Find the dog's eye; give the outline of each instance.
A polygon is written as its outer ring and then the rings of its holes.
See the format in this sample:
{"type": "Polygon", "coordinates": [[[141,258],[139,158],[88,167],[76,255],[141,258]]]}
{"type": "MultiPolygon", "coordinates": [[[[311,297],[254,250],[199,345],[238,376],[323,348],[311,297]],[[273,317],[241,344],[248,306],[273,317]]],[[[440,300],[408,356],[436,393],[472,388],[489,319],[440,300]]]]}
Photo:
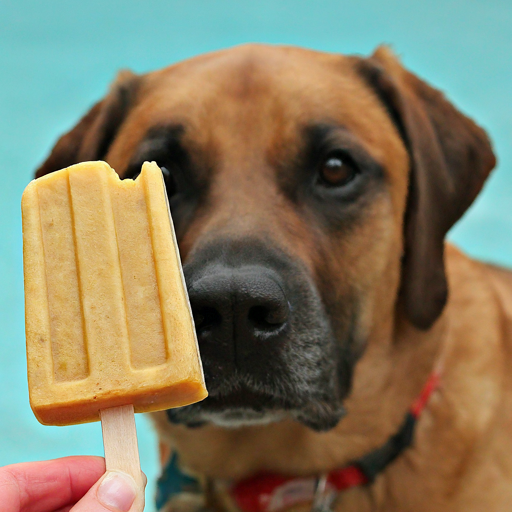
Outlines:
{"type": "Polygon", "coordinates": [[[321,163],[318,174],[320,184],[329,187],[343,187],[352,181],[357,175],[359,171],[356,165],[349,156],[340,152],[331,154],[321,163]]]}

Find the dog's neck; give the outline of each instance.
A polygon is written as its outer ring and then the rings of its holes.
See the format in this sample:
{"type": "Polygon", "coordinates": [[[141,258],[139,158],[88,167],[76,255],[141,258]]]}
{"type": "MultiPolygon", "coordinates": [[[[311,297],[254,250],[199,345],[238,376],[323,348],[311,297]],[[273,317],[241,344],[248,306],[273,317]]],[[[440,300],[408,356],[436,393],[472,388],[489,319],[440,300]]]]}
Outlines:
{"type": "Polygon", "coordinates": [[[205,508],[227,510],[238,509],[244,512],[273,512],[311,503],[311,510],[331,510],[339,494],[353,488],[372,484],[404,450],[408,449],[413,441],[416,424],[434,392],[438,389],[441,376],[441,367],[432,373],[423,389],[408,411],[399,430],[382,445],[351,464],[319,475],[301,476],[294,476],[271,473],[259,473],[253,477],[236,482],[217,479],[198,479],[185,474],[180,466],[178,453],[169,453],[169,448],[163,447],[165,463],[164,471],[158,483],[158,504],[171,501],[175,507],[180,500],[196,501],[197,509],[205,508]],[[224,502],[223,506],[211,506],[218,500],[224,502]]]}

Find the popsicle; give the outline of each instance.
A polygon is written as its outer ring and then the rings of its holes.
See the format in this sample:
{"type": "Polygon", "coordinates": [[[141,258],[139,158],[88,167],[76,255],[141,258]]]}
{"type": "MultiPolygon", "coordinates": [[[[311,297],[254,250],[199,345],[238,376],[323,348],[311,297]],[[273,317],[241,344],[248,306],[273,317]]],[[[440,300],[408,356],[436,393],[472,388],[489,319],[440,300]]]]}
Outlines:
{"type": "Polygon", "coordinates": [[[192,317],[161,171],[155,163],[145,163],[136,180],[123,180],[104,162],[84,162],[31,181],[23,194],[22,206],[27,355],[29,391],[32,410],[40,422],[47,425],[67,425],[102,420],[107,469],[124,469],[115,465],[128,463],[135,477],[140,475],[133,412],[148,412],[186,405],[203,399],[207,396],[192,317]],[[108,455],[116,445],[115,451],[121,458],[138,460],[114,461],[108,455]]]}

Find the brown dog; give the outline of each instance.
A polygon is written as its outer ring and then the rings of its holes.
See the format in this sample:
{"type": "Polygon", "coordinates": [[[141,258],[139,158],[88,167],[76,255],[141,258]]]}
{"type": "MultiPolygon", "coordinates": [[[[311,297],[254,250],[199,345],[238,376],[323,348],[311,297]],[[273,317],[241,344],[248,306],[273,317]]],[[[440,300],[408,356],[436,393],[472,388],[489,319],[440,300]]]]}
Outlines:
{"type": "MultiPolygon", "coordinates": [[[[367,483],[336,493],[332,509],[343,511],[508,511],[512,502],[512,380],[505,368],[512,357],[512,273],[473,261],[443,241],[446,233],[472,203],[496,161],[485,133],[450,104],[443,95],[404,69],[387,48],[380,48],[369,59],[332,55],[300,49],[251,45],[202,56],[144,76],[122,73],[108,94],[57,144],[37,176],[85,160],[105,159],[124,177],[134,177],[144,160],[154,160],[163,167],[190,294],[210,397],[200,404],[155,415],[165,461],[171,450],[179,454],[179,471],[193,474],[210,507],[237,509],[231,485],[263,471],[299,477],[326,475],[386,445],[434,370],[440,373],[439,385],[428,398],[416,426],[411,447],[405,441],[367,483]]],[[[308,510],[312,502],[290,501],[293,509],[308,510]]],[[[173,511],[186,501],[172,495],[173,511]]],[[[261,510],[278,510],[266,505],[261,510]]]]}

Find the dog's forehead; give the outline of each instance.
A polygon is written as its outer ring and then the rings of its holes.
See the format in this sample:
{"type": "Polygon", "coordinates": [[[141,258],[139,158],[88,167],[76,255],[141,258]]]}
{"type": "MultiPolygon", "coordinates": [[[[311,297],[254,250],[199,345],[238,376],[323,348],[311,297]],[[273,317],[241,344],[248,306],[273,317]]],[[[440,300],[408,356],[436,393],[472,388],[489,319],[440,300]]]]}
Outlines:
{"type": "Polygon", "coordinates": [[[317,123],[333,123],[341,125],[358,135],[378,161],[385,159],[378,150],[397,143],[397,132],[385,108],[357,71],[355,58],[292,47],[278,47],[262,45],[246,45],[193,58],[145,76],[138,108],[133,112],[139,133],[159,124],[182,124],[193,137],[213,139],[234,140],[243,136],[244,140],[261,141],[278,140],[292,142],[297,139],[298,128],[317,123]]]}
{"type": "Polygon", "coordinates": [[[169,116],[183,117],[192,123],[206,120],[214,116],[217,123],[228,119],[231,124],[236,114],[246,117],[247,112],[253,111],[253,119],[259,118],[268,125],[270,112],[276,120],[281,114],[294,122],[308,122],[312,119],[324,120],[329,117],[349,125],[361,118],[360,113],[372,106],[371,118],[386,117],[384,110],[359,75],[354,65],[354,59],[345,56],[289,47],[273,47],[261,45],[247,45],[194,58],[147,75],[145,87],[145,107],[150,110],[157,105],[156,119],[160,115],[165,122],[169,116]]]}

